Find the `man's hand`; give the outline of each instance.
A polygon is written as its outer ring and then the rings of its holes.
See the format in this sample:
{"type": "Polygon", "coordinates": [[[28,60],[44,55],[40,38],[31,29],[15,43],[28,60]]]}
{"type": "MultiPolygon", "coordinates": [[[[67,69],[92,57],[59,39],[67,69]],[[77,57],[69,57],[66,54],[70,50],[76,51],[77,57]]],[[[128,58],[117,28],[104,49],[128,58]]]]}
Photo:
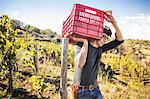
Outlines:
{"type": "Polygon", "coordinates": [[[87,42],[87,39],[75,37],[76,36],[70,36],[69,38],[77,42],[83,42],[83,43],[87,42]]]}
{"type": "Polygon", "coordinates": [[[113,23],[116,22],[113,16],[112,15],[112,11],[110,10],[106,11],[105,12],[105,19],[109,22],[113,23]]]}

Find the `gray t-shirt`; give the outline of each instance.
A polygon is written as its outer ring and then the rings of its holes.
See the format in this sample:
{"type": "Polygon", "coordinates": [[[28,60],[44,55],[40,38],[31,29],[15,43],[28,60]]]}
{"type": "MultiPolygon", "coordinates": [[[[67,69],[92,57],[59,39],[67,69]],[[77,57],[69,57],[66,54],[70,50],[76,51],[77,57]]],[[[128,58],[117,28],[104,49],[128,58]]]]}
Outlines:
{"type": "MultiPolygon", "coordinates": [[[[75,62],[74,64],[75,68],[74,75],[74,83],[78,84],[79,85],[80,85],[81,79],[82,68],[79,68],[76,64],[75,62]]],[[[84,43],[77,43],[79,44],[75,46],[74,51],[75,54],[74,57],[79,53],[83,44],[84,43]]]]}
{"type": "MultiPolygon", "coordinates": [[[[97,48],[93,47],[89,42],[88,49],[88,50],[86,62],[82,69],[79,68],[75,66],[75,69],[78,69],[74,71],[77,72],[74,74],[76,74],[74,78],[78,79],[79,80],[81,81],[77,83],[80,83],[81,86],[89,86],[91,84],[95,84],[97,81],[97,77],[99,69],[100,60],[101,58],[101,54],[106,51],[107,51],[116,47],[122,43],[124,42],[122,41],[114,40],[106,44],[101,47],[97,48]]],[[[77,43],[75,46],[75,56],[80,52],[81,48],[83,45],[83,43],[77,43]]],[[[73,80],[77,82],[75,79],[73,80]]]]}

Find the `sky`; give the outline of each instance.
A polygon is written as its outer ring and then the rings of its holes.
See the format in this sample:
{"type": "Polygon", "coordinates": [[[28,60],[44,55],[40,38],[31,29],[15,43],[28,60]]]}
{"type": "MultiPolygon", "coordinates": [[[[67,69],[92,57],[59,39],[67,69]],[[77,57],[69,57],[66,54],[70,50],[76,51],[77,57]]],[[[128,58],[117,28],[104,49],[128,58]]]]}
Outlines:
{"type": "MultiPolygon", "coordinates": [[[[61,35],[62,29],[62,25],[63,23],[69,15],[72,9],[73,4],[78,3],[92,7],[102,10],[106,11],[107,10],[112,10],[114,16],[121,30],[122,34],[125,39],[139,39],[150,40],[150,0],[0,0],[0,15],[8,15],[10,18],[19,20],[20,21],[24,22],[24,24],[29,24],[37,27],[41,29],[50,29],[55,32],[56,32],[61,35]]],[[[111,24],[106,22],[105,25],[107,25],[112,28],[113,34],[115,31],[111,24]]]]}

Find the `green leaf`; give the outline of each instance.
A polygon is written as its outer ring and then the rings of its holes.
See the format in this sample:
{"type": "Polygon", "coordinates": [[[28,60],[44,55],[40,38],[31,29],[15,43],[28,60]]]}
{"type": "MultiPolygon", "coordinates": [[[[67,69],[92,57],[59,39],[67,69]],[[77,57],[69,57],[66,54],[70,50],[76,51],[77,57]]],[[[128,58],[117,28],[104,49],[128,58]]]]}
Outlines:
{"type": "Polygon", "coordinates": [[[6,43],[5,47],[7,50],[10,49],[10,48],[12,44],[9,40],[6,39],[6,43]]]}

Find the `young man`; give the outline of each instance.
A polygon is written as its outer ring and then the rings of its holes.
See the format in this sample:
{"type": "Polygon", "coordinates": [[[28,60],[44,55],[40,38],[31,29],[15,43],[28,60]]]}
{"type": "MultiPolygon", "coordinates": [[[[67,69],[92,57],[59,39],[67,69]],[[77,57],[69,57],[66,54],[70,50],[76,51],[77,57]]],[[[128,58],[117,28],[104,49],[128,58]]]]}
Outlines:
{"type": "Polygon", "coordinates": [[[75,74],[74,78],[73,91],[76,92],[77,92],[77,94],[76,98],[79,99],[103,99],[103,97],[98,86],[97,81],[97,77],[99,68],[98,66],[100,62],[101,54],[105,52],[114,48],[123,43],[123,40],[121,32],[118,26],[116,21],[112,15],[112,11],[106,11],[105,13],[105,17],[106,21],[111,22],[116,31],[115,34],[115,40],[112,41],[108,43],[107,44],[109,36],[111,36],[111,30],[107,27],[104,28],[104,30],[102,38],[99,40],[88,41],[87,39],[81,38],[71,37],[74,41],[79,42],[75,47],[75,55],[74,59],[75,67],[75,74]]]}

